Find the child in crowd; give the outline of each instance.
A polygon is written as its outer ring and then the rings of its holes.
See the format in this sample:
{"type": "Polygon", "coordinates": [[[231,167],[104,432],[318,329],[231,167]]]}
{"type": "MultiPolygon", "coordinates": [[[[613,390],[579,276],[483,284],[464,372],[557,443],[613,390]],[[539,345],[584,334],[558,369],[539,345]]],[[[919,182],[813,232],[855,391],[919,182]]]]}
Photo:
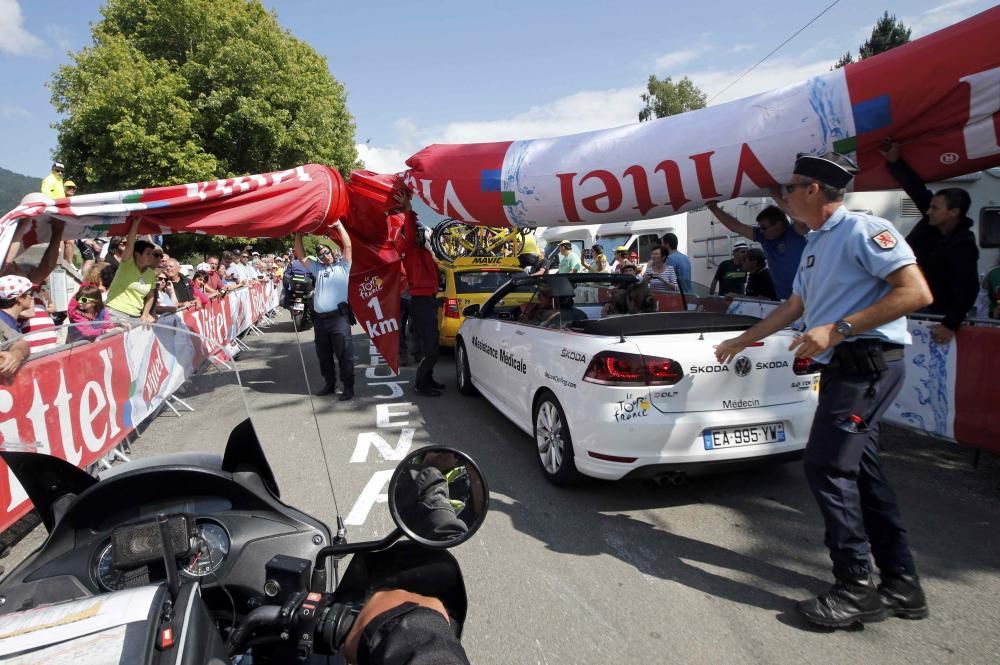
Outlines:
{"type": "Polygon", "coordinates": [[[67,334],[67,343],[71,343],[81,340],[93,340],[110,329],[113,325],[104,306],[103,295],[99,286],[92,284],[83,284],[73,298],[77,306],[69,310],[68,317],[71,325],[67,334]]]}

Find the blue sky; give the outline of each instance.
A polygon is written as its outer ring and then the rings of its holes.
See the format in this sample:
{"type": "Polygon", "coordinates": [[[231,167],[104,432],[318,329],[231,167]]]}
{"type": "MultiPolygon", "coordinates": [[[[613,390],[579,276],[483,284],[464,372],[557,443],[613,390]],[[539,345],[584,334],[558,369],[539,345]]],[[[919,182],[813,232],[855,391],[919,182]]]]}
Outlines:
{"type": "MultiPolygon", "coordinates": [[[[647,75],[689,76],[711,98],[833,1],[818,2],[630,0],[611,2],[571,2],[567,0],[398,2],[364,3],[263,0],[286,28],[327,57],[332,74],[347,86],[349,107],[356,119],[359,150],[373,171],[402,170],[404,159],[429,143],[524,139],[594,130],[636,122],[647,75]]],[[[37,177],[47,174],[57,135],[50,125],[58,120],[45,85],[59,65],[70,62],[67,54],[91,43],[90,24],[100,19],[97,0],[0,0],[0,166],[37,177]]],[[[846,50],[856,51],[884,9],[898,16],[918,37],[990,8],[991,0],[842,0],[833,8],[743,80],[715,99],[715,104],[792,83],[823,72],[846,50]]]]}

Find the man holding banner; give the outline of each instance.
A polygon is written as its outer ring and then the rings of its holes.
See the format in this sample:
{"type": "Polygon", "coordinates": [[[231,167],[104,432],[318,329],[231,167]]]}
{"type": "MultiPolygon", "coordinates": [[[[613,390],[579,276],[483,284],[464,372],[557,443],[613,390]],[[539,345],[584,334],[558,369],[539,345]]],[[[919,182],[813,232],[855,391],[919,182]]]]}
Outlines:
{"type": "Polygon", "coordinates": [[[785,187],[789,213],[812,229],[797,272],[792,295],[759,324],[715,347],[718,362],[728,363],[750,345],[804,317],[806,331],[791,344],[796,356],[824,364],[817,410],[805,452],[805,473],[824,519],[835,581],[829,591],[797,605],[799,611],[811,624],[844,629],[858,622],[880,621],[891,615],[920,620],[929,614],[893,490],[882,471],[879,458],[880,421],[902,386],[904,371],[903,345],[911,342],[904,316],[930,303],[932,295],[909,247],[889,221],[849,211],[842,205],[846,187],[857,169],[852,161],[834,152],[821,157],[806,155],[796,160],[792,182],[785,187]],[[882,577],[877,589],[871,579],[873,556],[882,577]]]}
{"type": "Polygon", "coordinates": [[[348,287],[352,257],[352,247],[349,235],[341,222],[337,221],[333,227],[340,235],[344,260],[336,261],[331,247],[324,244],[318,246],[318,262],[310,260],[304,251],[301,232],[295,235],[295,255],[315,279],[313,302],[314,337],[317,355],[325,384],[316,394],[321,396],[334,394],[337,386],[337,365],[339,365],[339,375],[344,387],[338,400],[345,401],[354,398],[354,352],[351,331],[351,316],[348,304],[348,287]]]}

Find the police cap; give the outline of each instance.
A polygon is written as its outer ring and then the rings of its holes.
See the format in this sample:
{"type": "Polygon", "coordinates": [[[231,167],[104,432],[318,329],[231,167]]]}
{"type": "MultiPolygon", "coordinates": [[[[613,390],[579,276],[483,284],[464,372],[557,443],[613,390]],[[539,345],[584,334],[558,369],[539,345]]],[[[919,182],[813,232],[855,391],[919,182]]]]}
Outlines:
{"type": "Polygon", "coordinates": [[[800,154],[795,163],[793,173],[819,182],[837,189],[844,189],[859,169],[853,160],[839,153],[833,152],[828,152],[823,155],[817,156],[806,154],[800,154]]]}

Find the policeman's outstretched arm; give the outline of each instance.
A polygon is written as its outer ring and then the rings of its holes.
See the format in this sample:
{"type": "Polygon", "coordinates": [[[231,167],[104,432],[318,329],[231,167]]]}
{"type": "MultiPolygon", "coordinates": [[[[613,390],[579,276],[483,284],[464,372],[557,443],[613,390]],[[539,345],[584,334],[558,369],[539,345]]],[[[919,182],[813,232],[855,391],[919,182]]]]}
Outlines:
{"type": "MultiPolygon", "coordinates": [[[[885,278],[892,288],[884,297],[869,307],[843,318],[851,324],[852,334],[857,334],[905,316],[931,303],[933,298],[924,276],[916,264],[910,264],[896,270],[885,278]]],[[[808,330],[790,345],[790,349],[794,349],[797,357],[812,357],[821,353],[841,342],[845,337],[835,330],[835,323],[830,323],[808,330]]]]}
{"type": "Polygon", "coordinates": [[[727,364],[739,353],[751,344],[785,328],[790,324],[800,318],[805,310],[800,296],[793,293],[786,301],[782,303],[764,319],[737,337],[725,340],[715,347],[718,362],[727,364]]]}
{"type": "Polygon", "coordinates": [[[294,243],[294,252],[295,256],[303,265],[307,270],[310,268],[311,262],[307,257],[303,247],[302,234],[300,233],[296,233],[294,243]]]}
{"type": "Polygon", "coordinates": [[[341,249],[343,260],[347,263],[352,263],[352,243],[346,228],[341,221],[338,220],[333,226],[339,233],[341,240],[341,249]]]}

